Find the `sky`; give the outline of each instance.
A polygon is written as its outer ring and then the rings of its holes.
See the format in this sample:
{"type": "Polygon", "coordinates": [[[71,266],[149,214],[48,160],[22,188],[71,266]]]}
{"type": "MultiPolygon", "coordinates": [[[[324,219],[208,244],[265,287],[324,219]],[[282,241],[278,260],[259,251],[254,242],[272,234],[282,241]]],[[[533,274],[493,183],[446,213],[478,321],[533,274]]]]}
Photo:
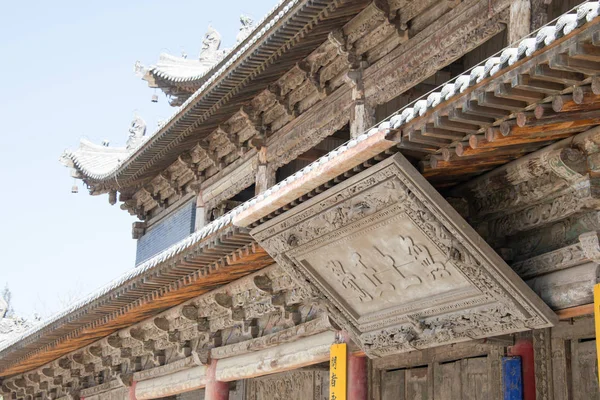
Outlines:
{"type": "Polygon", "coordinates": [[[155,131],[157,121],[168,118],[174,111],[160,91],[158,104],[150,102],[153,90],[132,71],[137,59],[147,66],[155,62],[162,51],[178,55],[184,50],[190,59],[198,56],[203,36],[210,23],[222,36],[221,48],[232,47],[240,25],[239,16],[244,13],[259,21],[276,4],[277,0],[171,1],[40,1],[3,2],[0,17],[0,75],[2,82],[0,101],[0,179],[2,188],[0,192],[0,289],[9,286],[16,314],[28,318],[49,316],[134,267],[136,242],[131,237],[131,224],[136,220],[126,212],[108,204],[108,195],[90,196],[80,181],[75,182],[68,171],[58,160],[64,149],[77,147],[79,140],[85,138],[97,143],[107,138],[112,146],[125,145],[129,125],[136,111],[148,123],[147,135],[155,131]],[[71,188],[77,182],[80,192],[72,195],[71,188]]]}

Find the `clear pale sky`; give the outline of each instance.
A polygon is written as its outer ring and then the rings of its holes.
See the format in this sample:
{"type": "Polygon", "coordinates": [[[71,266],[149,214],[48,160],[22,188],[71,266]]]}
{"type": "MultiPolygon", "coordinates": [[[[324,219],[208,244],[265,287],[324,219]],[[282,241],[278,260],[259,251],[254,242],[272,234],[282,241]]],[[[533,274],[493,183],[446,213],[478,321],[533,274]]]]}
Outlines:
{"type": "Polygon", "coordinates": [[[0,101],[0,194],[0,290],[7,283],[12,292],[14,309],[19,316],[31,317],[36,313],[47,316],[62,309],[75,299],[86,295],[134,266],[135,242],[131,237],[131,223],[135,220],[117,206],[109,206],[107,195],[90,196],[79,180],[79,194],[71,194],[72,179],[68,170],[57,161],[64,149],[77,147],[80,138],[85,137],[97,143],[104,139],[110,140],[111,146],[123,145],[135,110],[148,122],[147,135],[155,130],[157,120],[166,118],[174,112],[160,91],[158,104],[150,102],[153,91],[132,72],[136,59],[148,66],[156,61],[161,51],[179,55],[184,49],[190,58],[197,57],[206,28],[211,24],[223,37],[221,48],[233,46],[239,27],[239,14],[248,14],[258,21],[276,4],[277,0],[175,1],[31,1],[5,2],[0,13],[0,77],[2,81],[0,101]]]}

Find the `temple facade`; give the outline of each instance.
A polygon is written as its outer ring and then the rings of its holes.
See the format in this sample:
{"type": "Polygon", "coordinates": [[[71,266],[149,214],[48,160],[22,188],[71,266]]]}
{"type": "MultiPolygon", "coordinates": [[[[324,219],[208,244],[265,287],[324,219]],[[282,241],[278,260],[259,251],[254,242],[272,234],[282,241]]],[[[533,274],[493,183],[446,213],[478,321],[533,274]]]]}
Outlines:
{"type": "Polygon", "coordinates": [[[210,26],[197,57],[162,54],[153,66],[136,63],[135,72],[150,88],[161,91],[175,108],[172,117],[150,130],[140,115],[133,120],[125,148],[83,141],[60,159],[93,195],[108,196],[108,202],[137,217],[131,232],[137,243],[136,265],[131,270],[57,315],[0,343],[0,392],[5,400],[139,399],[350,400],[476,399],[579,400],[599,398],[594,289],[600,275],[600,118],[600,2],[546,0],[281,0],[265,18],[256,22],[242,15],[234,49],[221,49],[221,36],[210,26]]]}

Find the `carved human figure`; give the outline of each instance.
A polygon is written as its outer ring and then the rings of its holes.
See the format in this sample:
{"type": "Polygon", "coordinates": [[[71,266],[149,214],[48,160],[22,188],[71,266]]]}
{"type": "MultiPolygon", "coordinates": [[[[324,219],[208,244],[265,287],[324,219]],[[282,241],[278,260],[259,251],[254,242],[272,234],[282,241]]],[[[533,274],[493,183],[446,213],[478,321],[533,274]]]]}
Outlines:
{"type": "Polygon", "coordinates": [[[129,130],[129,136],[125,147],[129,150],[133,150],[140,144],[144,137],[146,132],[146,124],[144,120],[140,116],[136,114],[130,125],[129,130]]]}
{"type": "Polygon", "coordinates": [[[236,42],[239,43],[241,42],[251,33],[255,26],[254,25],[254,20],[249,16],[245,15],[241,15],[240,17],[240,21],[241,25],[238,33],[236,36],[236,42]]]}
{"type": "Polygon", "coordinates": [[[136,75],[137,76],[141,78],[146,74],[147,70],[147,68],[140,62],[142,61],[137,60],[134,65],[134,72],[136,75]]]}
{"type": "Polygon", "coordinates": [[[0,298],[0,319],[4,318],[6,316],[9,307],[7,302],[1,295],[0,298]]]}
{"type": "Polygon", "coordinates": [[[221,42],[221,37],[219,33],[213,28],[210,25],[207,31],[202,42],[202,48],[199,57],[199,61],[213,62],[219,59],[220,55],[219,49],[221,42]]]}

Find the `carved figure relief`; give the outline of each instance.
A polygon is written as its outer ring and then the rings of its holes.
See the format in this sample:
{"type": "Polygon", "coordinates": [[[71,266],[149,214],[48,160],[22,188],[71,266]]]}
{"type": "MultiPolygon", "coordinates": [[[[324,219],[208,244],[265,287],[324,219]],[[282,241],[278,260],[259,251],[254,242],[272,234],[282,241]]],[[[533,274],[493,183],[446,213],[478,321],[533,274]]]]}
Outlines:
{"type": "Polygon", "coordinates": [[[131,151],[135,149],[142,142],[144,137],[146,133],[146,124],[144,120],[140,116],[136,114],[130,125],[129,130],[129,134],[128,139],[126,143],[126,148],[131,151]]]}
{"type": "Polygon", "coordinates": [[[348,331],[371,357],[429,347],[448,343],[548,326],[554,323],[555,315],[406,160],[402,155],[397,154],[293,209],[255,228],[251,233],[257,240],[302,287],[310,287],[322,294],[324,305],[338,324],[348,331]]]}

